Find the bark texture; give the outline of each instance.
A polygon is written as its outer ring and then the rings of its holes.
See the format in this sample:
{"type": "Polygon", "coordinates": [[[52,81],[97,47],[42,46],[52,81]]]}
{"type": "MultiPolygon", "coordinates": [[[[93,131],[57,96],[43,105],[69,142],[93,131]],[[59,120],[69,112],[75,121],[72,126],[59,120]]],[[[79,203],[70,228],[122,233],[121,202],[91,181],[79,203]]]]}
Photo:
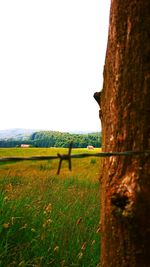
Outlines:
{"type": "MultiPolygon", "coordinates": [[[[102,131],[103,151],[118,151],[139,150],[141,151],[150,149],[150,0],[111,0],[110,23],[108,41],[104,71],[104,84],[100,99],[102,126],[102,131]]],[[[101,182],[101,242],[102,246],[101,267],[150,267],[150,158],[147,154],[142,156],[112,157],[104,160],[101,182]]]]}

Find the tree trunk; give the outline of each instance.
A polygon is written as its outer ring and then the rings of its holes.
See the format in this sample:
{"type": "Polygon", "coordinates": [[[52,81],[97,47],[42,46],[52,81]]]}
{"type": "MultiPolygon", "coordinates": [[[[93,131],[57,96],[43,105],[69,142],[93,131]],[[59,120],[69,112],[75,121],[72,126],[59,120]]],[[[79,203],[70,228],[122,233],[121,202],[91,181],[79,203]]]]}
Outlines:
{"type": "MultiPolygon", "coordinates": [[[[150,149],[150,0],[111,0],[110,23],[105,65],[104,68],[104,83],[100,102],[101,110],[103,151],[141,151],[150,149]]],[[[101,267],[150,267],[150,158],[147,153],[146,155],[116,157],[114,156],[104,159],[101,181],[101,244],[102,248],[101,257],[101,267]]]]}

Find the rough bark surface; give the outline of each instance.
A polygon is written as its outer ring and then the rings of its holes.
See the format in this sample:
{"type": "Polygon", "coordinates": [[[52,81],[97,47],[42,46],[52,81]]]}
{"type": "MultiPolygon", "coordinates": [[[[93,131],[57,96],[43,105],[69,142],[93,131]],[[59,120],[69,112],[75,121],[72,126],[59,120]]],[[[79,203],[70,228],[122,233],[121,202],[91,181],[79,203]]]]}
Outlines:
{"type": "MultiPolygon", "coordinates": [[[[110,23],[106,59],[104,69],[104,82],[100,103],[101,109],[102,129],[103,151],[118,151],[139,150],[141,151],[150,149],[150,0],[111,0],[110,23]]],[[[104,160],[101,182],[101,242],[102,246],[101,267],[150,267],[150,157],[145,156],[113,157],[104,160]]]]}

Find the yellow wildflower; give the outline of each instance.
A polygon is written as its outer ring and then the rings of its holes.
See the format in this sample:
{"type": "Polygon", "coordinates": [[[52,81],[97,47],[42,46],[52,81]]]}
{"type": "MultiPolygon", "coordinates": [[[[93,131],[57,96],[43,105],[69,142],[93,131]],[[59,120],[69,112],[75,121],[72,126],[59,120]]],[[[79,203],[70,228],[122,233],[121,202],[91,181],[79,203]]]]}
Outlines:
{"type": "Polygon", "coordinates": [[[37,231],[33,228],[31,228],[31,232],[35,232],[37,231]]]}
{"type": "Polygon", "coordinates": [[[94,245],[96,241],[94,239],[92,242],[92,245],[94,245]]]}
{"type": "Polygon", "coordinates": [[[45,207],[44,214],[46,214],[51,213],[52,209],[52,204],[50,203],[45,207]]]}
{"type": "Polygon", "coordinates": [[[78,257],[80,260],[83,256],[83,253],[81,251],[78,255],[78,257]]]}
{"type": "Polygon", "coordinates": [[[11,183],[5,186],[7,187],[5,188],[6,192],[12,192],[13,188],[12,184],[11,183]]]}
{"type": "Polygon", "coordinates": [[[9,223],[4,223],[3,226],[3,228],[8,229],[10,225],[9,223]]]}
{"type": "Polygon", "coordinates": [[[26,229],[27,228],[27,224],[25,224],[19,229],[26,229]]]}
{"type": "Polygon", "coordinates": [[[18,266],[19,267],[24,267],[25,265],[25,261],[24,260],[20,262],[18,266]]]}
{"type": "Polygon", "coordinates": [[[57,246],[54,248],[54,252],[58,252],[59,250],[59,246],[57,246]]]}

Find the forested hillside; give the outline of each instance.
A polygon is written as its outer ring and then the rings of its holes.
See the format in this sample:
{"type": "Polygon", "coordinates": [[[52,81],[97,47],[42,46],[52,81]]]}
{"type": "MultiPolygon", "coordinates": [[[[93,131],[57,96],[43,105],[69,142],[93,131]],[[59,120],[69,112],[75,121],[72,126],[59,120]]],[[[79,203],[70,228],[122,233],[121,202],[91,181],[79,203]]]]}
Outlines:
{"type": "Polygon", "coordinates": [[[33,147],[69,147],[67,146],[71,143],[69,142],[73,142],[73,147],[76,148],[84,148],[88,146],[89,145],[91,145],[95,147],[100,147],[101,145],[101,134],[97,132],[97,133],[82,134],[78,134],[64,133],[56,131],[39,131],[32,133],[28,138],[24,139],[20,139],[13,138],[5,140],[0,140],[0,147],[12,147],[21,146],[22,142],[28,144],[33,147]]]}

